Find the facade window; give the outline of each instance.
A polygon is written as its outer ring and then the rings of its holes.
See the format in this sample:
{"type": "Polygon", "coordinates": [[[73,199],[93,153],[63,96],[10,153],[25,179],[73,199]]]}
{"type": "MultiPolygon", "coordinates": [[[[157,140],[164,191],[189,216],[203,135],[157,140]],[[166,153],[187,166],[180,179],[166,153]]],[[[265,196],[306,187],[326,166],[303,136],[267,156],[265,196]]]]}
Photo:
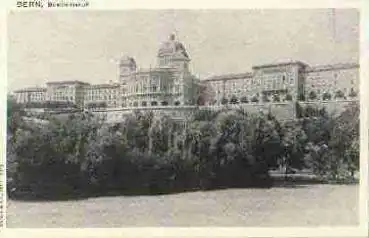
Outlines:
{"type": "Polygon", "coordinates": [[[157,106],[158,105],[157,101],[152,101],[151,104],[151,106],[157,106]]]}
{"type": "Polygon", "coordinates": [[[136,102],[133,102],[133,106],[136,107],[138,106],[138,102],[134,101],[136,102]]]}
{"type": "Polygon", "coordinates": [[[145,101],[144,101],[140,104],[145,107],[146,105],[147,107],[147,102],[145,101]]]}
{"type": "Polygon", "coordinates": [[[157,86],[155,85],[152,86],[152,91],[155,92],[157,91],[157,86]]]}
{"type": "Polygon", "coordinates": [[[175,104],[177,106],[179,106],[181,103],[178,101],[176,101],[175,104]]]}

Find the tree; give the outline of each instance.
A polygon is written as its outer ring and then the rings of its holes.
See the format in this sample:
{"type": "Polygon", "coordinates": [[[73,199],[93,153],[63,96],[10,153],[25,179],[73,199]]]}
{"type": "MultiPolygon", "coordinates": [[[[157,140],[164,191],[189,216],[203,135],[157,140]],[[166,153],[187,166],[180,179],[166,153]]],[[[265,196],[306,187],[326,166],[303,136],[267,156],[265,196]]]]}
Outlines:
{"type": "Polygon", "coordinates": [[[272,116],[269,120],[263,117],[258,120],[256,128],[257,128],[256,137],[256,141],[254,149],[256,158],[266,163],[267,167],[275,167],[277,164],[277,162],[282,154],[283,150],[282,143],[279,130],[278,131],[279,126],[279,122],[272,116]],[[265,150],[266,147],[269,150],[265,150]]]}
{"type": "Polygon", "coordinates": [[[304,117],[304,110],[300,104],[301,103],[296,102],[295,104],[296,112],[296,116],[297,118],[301,118],[304,117]]]}
{"type": "Polygon", "coordinates": [[[331,94],[329,92],[325,92],[324,94],[323,92],[323,100],[326,101],[331,100],[331,94]]]}
{"type": "Polygon", "coordinates": [[[240,101],[242,102],[240,103],[248,103],[249,101],[248,102],[248,97],[247,96],[243,96],[240,101]]]}
{"type": "Polygon", "coordinates": [[[306,166],[305,161],[305,148],[308,142],[307,137],[300,124],[292,121],[292,123],[285,123],[283,130],[284,132],[282,136],[282,142],[284,149],[284,154],[280,163],[285,169],[285,175],[287,175],[291,169],[296,169],[301,170],[306,166]]]}
{"type": "Polygon", "coordinates": [[[335,98],[344,98],[345,97],[344,93],[340,90],[337,90],[335,94],[335,98]]]}
{"type": "Polygon", "coordinates": [[[358,151],[356,151],[358,145],[359,135],[359,119],[360,109],[358,103],[355,103],[348,106],[345,111],[340,114],[336,119],[332,131],[332,135],[330,140],[328,146],[333,149],[331,154],[334,156],[335,160],[340,162],[341,164],[337,165],[337,171],[333,171],[335,176],[340,176],[341,170],[346,171],[350,171],[352,176],[354,175],[354,171],[358,169],[359,162],[359,158],[357,155],[358,151]],[[342,166],[347,167],[342,169],[342,166]]]}
{"type": "Polygon", "coordinates": [[[309,95],[309,99],[312,100],[316,100],[317,99],[317,95],[315,91],[310,91],[309,95]]]}
{"type": "Polygon", "coordinates": [[[352,87],[349,94],[350,97],[357,97],[357,93],[352,87]]]}
{"type": "Polygon", "coordinates": [[[215,95],[214,89],[211,86],[203,84],[200,84],[199,86],[199,90],[196,102],[198,106],[199,105],[204,105],[213,101],[214,101],[215,95]]]}
{"type": "Polygon", "coordinates": [[[349,148],[345,151],[345,154],[344,159],[347,164],[348,168],[347,168],[350,174],[351,178],[354,178],[355,174],[355,172],[359,171],[360,165],[360,144],[358,139],[355,139],[351,144],[349,148]]]}
{"type": "Polygon", "coordinates": [[[251,100],[251,102],[259,102],[259,100],[257,96],[253,96],[251,100]]]}
{"type": "Polygon", "coordinates": [[[16,131],[21,127],[23,122],[22,117],[25,113],[20,104],[19,104],[14,100],[12,98],[8,97],[7,100],[7,132],[9,136],[14,135],[15,135],[16,131]]]}
{"type": "Polygon", "coordinates": [[[269,98],[267,94],[263,94],[262,101],[265,102],[270,102],[269,98]]]}
{"type": "Polygon", "coordinates": [[[186,130],[185,135],[184,146],[188,152],[186,158],[191,160],[194,167],[194,171],[198,174],[199,180],[199,186],[206,189],[211,187],[211,181],[214,175],[212,171],[213,164],[215,161],[210,150],[212,141],[216,134],[216,129],[213,123],[205,121],[197,121],[199,122],[190,123],[188,128],[186,130]]]}
{"type": "Polygon", "coordinates": [[[221,104],[224,105],[228,103],[228,99],[226,98],[222,98],[221,104]]]}

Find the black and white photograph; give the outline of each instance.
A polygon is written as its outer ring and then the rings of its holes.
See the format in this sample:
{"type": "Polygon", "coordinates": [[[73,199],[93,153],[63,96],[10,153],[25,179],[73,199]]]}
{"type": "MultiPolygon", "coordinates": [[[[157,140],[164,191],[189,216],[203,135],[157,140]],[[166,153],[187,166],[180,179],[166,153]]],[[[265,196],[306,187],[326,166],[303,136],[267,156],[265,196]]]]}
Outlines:
{"type": "Polygon", "coordinates": [[[72,11],[9,11],[7,17],[7,77],[6,228],[109,228],[142,227],[351,227],[359,226],[360,127],[360,10],[352,8],[313,8],[309,9],[179,9],[72,11]]]}

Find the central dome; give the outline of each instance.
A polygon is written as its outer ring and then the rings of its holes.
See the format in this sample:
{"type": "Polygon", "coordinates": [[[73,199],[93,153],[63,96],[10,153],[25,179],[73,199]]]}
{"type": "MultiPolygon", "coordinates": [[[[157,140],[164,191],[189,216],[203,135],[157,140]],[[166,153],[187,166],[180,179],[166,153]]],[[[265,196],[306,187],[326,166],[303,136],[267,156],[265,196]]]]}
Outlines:
{"type": "Polygon", "coordinates": [[[175,34],[171,34],[169,37],[169,40],[162,43],[160,47],[158,52],[158,56],[170,55],[179,54],[187,58],[188,58],[188,55],[184,46],[182,43],[176,40],[175,34]]]}

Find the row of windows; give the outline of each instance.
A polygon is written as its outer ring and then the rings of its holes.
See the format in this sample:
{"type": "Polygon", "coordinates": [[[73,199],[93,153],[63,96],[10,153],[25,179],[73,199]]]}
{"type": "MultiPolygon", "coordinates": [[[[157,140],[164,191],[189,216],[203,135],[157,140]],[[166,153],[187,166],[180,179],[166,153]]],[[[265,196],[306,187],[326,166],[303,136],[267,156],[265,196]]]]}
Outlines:
{"type": "MultiPolygon", "coordinates": [[[[292,84],[294,83],[294,79],[292,77],[288,82],[285,77],[284,75],[283,77],[269,78],[264,77],[263,79],[248,80],[243,82],[242,81],[240,82],[227,83],[224,85],[226,89],[229,88],[245,88],[245,89],[249,87],[261,86],[263,81],[265,87],[266,85],[268,88],[270,84],[274,84],[279,85],[277,84],[284,85],[292,84]]],[[[213,87],[220,89],[223,86],[220,84],[213,84],[212,83],[213,87]]]]}
{"type": "Polygon", "coordinates": [[[22,94],[17,94],[17,97],[27,97],[32,96],[30,97],[35,96],[42,96],[40,97],[47,95],[44,93],[32,93],[28,94],[24,93],[22,94]]]}
{"type": "MultiPolygon", "coordinates": [[[[255,83],[254,83],[250,80],[245,80],[247,81],[231,82],[233,83],[229,82],[225,83],[224,87],[225,86],[227,88],[245,87],[247,87],[257,85],[259,84],[255,83]]],[[[221,85],[218,84],[218,89],[221,85]]]]}
{"type": "Polygon", "coordinates": [[[340,91],[341,91],[345,94],[349,94],[350,92],[355,91],[354,88],[349,88],[351,89],[346,88],[342,89],[335,89],[337,90],[331,89],[319,89],[319,88],[315,90],[312,87],[311,89],[307,88],[307,91],[313,91],[317,93],[318,94],[322,94],[326,92],[335,92],[333,93],[340,91]]]}
{"type": "MultiPolygon", "coordinates": [[[[145,91],[157,92],[158,90],[158,89],[157,85],[151,85],[151,87],[144,86],[143,88],[141,87],[136,86],[134,89],[134,93],[135,91],[136,93],[140,91],[144,91],[147,92],[145,91]]],[[[131,91],[133,91],[132,89],[131,91]]]]}
{"type": "Polygon", "coordinates": [[[117,94],[119,93],[113,91],[111,92],[89,92],[85,94],[88,95],[98,95],[105,94],[109,95],[113,94],[117,94]]]}
{"type": "Polygon", "coordinates": [[[51,99],[57,101],[61,100],[66,101],[74,101],[74,97],[70,96],[72,97],[63,96],[57,97],[59,96],[53,96],[55,97],[51,97],[51,99]]]}
{"type": "Polygon", "coordinates": [[[85,97],[87,101],[88,100],[108,100],[106,99],[112,100],[110,99],[115,99],[118,97],[115,95],[106,95],[102,96],[102,95],[97,96],[93,96],[89,95],[85,97]]]}
{"type": "Polygon", "coordinates": [[[141,82],[144,84],[158,84],[159,82],[159,77],[157,76],[150,76],[152,77],[146,76],[141,76],[137,79],[140,83],[141,82]]]}
{"type": "MultiPolygon", "coordinates": [[[[263,82],[265,86],[270,84],[275,82],[277,84],[294,84],[294,79],[293,77],[288,80],[287,80],[286,76],[282,75],[278,76],[263,76],[257,79],[250,80],[246,80],[235,82],[227,81],[224,85],[225,88],[229,88],[246,87],[252,85],[262,85],[263,82]]],[[[308,83],[310,81],[314,81],[314,84],[323,84],[323,85],[336,82],[338,80],[332,80],[332,79],[319,76],[318,76],[313,77],[311,76],[307,78],[308,83]]],[[[215,88],[219,88],[218,89],[223,87],[223,82],[211,82],[213,83],[209,83],[215,88]]],[[[357,84],[357,80],[353,79],[350,80],[351,85],[357,84]]]]}
{"type": "MultiPolygon", "coordinates": [[[[129,104],[129,105],[134,107],[138,107],[140,106],[144,107],[149,106],[160,106],[158,105],[166,106],[170,104],[166,101],[156,102],[158,101],[153,101],[149,102],[145,101],[139,102],[136,101],[129,104]]],[[[179,101],[175,101],[173,105],[179,106],[180,104],[181,106],[181,102],[179,101]]]]}
{"type": "MultiPolygon", "coordinates": [[[[342,84],[342,82],[337,81],[333,81],[327,80],[321,79],[323,80],[319,80],[312,82],[314,83],[310,82],[309,84],[314,85],[336,85],[338,83],[342,84]]],[[[357,83],[353,80],[351,80],[350,83],[352,86],[356,84],[357,83]]]]}

